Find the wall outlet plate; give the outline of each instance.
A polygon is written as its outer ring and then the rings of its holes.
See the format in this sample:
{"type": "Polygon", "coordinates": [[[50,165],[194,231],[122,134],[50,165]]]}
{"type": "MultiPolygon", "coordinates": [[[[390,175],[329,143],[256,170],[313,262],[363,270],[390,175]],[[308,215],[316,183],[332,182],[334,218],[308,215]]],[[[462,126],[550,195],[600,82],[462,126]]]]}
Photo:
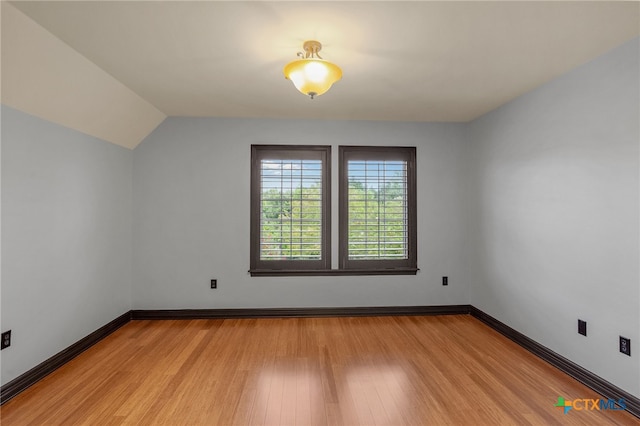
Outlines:
{"type": "Polygon", "coordinates": [[[211,289],[217,289],[217,279],[211,279],[211,289]]]}
{"type": "Polygon", "coordinates": [[[578,319],[578,333],[584,336],[587,336],[587,325],[586,321],[585,321],[578,319]]]}
{"type": "Polygon", "coordinates": [[[0,346],[0,350],[4,349],[10,346],[11,342],[11,329],[7,331],[2,333],[1,336],[0,346]]]}
{"type": "Polygon", "coordinates": [[[442,285],[444,286],[448,286],[448,277],[444,276],[443,278],[442,276],[442,285]]]}
{"type": "Polygon", "coordinates": [[[619,346],[620,352],[626,355],[631,356],[630,343],[630,339],[622,336],[620,336],[620,342],[619,346]]]}

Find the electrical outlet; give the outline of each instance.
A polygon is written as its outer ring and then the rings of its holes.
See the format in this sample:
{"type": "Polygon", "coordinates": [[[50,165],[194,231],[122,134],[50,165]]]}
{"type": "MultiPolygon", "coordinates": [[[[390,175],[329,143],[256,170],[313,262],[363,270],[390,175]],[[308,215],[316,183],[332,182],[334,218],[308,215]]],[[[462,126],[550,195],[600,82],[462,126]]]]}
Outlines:
{"type": "Polygon", "coordinates": [[[211,289],[217,289],[217,279],[211,279],[211,289]]]}
{"type": "Polygon", "coordinates": [[[448,277],[444,276],[443,278],[442,276],[442,285],[444,286],[448,286],[448,277]]]}
{"type": "Polygon", "coordinates": [[[1,334],[1,343],[0,350],[4,349],[10,346],[11,342],[11,330],[9,330],[1,334]]]}
{"type": "Polygon", "coordinates": [[[584,336],[587,336],[587,325],[586,321],[585,321],[578,319],[578,333],[584,336]]]}
{"type": "Polygon", "coordinates": [[[631,340],[620,335],[620,341],[619,346],[620,352],[629,356],[631,356],[630,341],[631,340]]]}

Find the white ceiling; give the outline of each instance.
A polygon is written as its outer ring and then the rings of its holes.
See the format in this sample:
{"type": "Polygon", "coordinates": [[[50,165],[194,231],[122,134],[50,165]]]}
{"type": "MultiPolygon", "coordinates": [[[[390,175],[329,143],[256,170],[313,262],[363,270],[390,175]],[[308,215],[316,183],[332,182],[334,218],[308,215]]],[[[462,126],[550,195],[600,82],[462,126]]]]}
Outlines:
{"type": "Polygon", "coordinates": [[[104,1],[24,1],[12,3],[21,11],[163,113],[172,116],[272,117],[420,121],[469,121],[640,34],[640,2],[272,2],[104,1]],[[321,55],[343,67],[343,77],[327,94],[311,100],[298,93],[282,73],[283,66],[295,57],[306,39],[317,39],[324,45],[321,55]]]}

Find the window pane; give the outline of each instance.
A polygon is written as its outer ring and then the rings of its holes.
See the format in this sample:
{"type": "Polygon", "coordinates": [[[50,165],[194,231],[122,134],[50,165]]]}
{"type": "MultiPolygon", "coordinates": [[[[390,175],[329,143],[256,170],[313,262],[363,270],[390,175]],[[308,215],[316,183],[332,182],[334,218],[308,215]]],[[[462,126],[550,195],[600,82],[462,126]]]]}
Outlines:
{"type": "Polygon", "coordinates": [[[349,160],[347,164],[348,192],[348,260],[379,260],[384,259],[395,260],[408,258],[407,187],[407,161],[385,160],[349,160]]]}
{"type": "Polygon", "coordinates": [[[260,239],[259,256],[260,260],[320,260],[322,256],[322,160],[284,160],[262,159],[260,165],[260,239]]]}

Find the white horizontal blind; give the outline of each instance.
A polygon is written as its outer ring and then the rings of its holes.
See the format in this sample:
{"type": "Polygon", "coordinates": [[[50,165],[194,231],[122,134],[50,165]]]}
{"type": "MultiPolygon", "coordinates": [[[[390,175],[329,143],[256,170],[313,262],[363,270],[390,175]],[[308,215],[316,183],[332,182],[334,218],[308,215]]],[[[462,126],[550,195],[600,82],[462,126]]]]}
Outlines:
{"type": "Polygon", "coordinates": [[[353,260],[389,259],[391,260],[408,259],[408,241],[407,162],[395,160],[349,160],[347,164],[348,185],[348,259],[353,260]]]}
{"type": "Polygon", "coordinates": [[[262,159],[260,165],[260,231],[259,256],[261,260],[319,260],[322,256],[322,160],[262,159]]]}

